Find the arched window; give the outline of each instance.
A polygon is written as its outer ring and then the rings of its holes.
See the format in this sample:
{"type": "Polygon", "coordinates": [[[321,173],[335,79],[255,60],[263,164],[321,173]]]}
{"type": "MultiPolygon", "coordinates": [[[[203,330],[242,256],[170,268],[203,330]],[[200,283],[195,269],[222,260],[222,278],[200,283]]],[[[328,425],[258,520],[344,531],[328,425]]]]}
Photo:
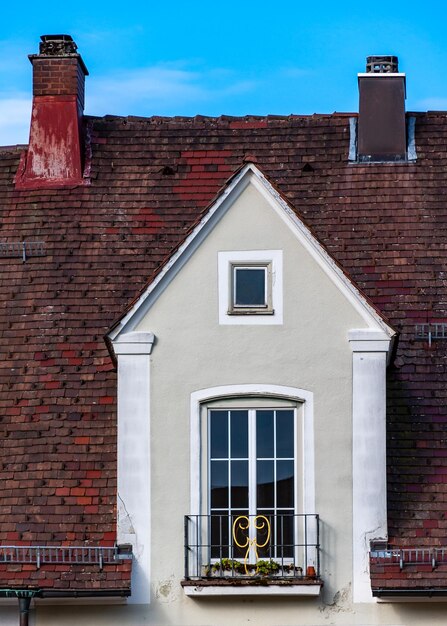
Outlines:
{"type": "Polygon", "coordinates": [[[239,385],[202,390],[191,396],[191,518],[197,526],[195,531],[200,538],[201,550],[196,562],[210,563],[224,559],[239,559],[245,562],[255,563],[257,559],[273,559],[284,564],[308,564],[316,556],[311,546],[316,543],[316,520],[314,504],[313,406],[311,393],[295,388],[270,385],[239,385]]]}

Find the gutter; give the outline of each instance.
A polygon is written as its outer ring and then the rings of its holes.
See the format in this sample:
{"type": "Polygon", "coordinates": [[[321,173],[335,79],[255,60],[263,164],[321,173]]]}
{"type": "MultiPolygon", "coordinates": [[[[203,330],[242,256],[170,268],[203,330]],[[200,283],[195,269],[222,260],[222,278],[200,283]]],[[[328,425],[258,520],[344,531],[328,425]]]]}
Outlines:
{"type": "Polygon", "coordinates": [[[120,597],[127,597],[131,595],[130,589],[84,590],[74,590],[18,589],[6,588],[0,590],[0,598],[17,598],[19,609],[19,626],[29,626],[29,613],[32,600],[36,598],[42,599],[47,598],[85,598],[89,597],[93,598],[120,597]]]}
{"type": "Polygon", "coordinates": [[[447,597],[447,588],[432,588],[428,587],[423,589],[399,588],[384,588],[374,589],[372,592],[373,597],[384,598],[392,596],[397,597],[447,597]]]}
{"type": "Polygon", "coordinates": [[[26,597],[43,599],[46,598],[68,598],[105,597],[128,597],[132,594],[130,589],[85,590],[83,589],[76,590],[38,589],[17,589],[7,588],[5,589],[0,589],[0,598],[21,598],[26,597]]]}

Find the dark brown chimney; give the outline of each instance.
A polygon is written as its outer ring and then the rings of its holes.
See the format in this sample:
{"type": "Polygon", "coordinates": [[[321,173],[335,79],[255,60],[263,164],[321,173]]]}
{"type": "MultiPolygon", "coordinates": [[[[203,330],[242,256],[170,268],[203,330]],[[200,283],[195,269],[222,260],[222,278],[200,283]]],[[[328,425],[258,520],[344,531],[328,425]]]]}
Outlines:
{"type": "Polygon", "coordinates": [[[401,161],[406,159],[407,147],[406,134],[405,101],[406,93],[405,74],[398,72],[398,59],[394,56],[372,56],[367,58],[366,73],[358,74],[360,100],[359,105],[358,138],[358,161],[401,161]]]}
{"type": "Polygon", "coordinates": [[[39,54],[29,56],[33,69],[33,99],[29,146],[22,160],[16,178],[16,187],[22,189],[72,186],[86,183],[83,177],[83,135],[82,120],[84,105],[84,89],[85,77],[88,72],[73,40],[70,35],[46,35],[41,37],[39,54]]]}

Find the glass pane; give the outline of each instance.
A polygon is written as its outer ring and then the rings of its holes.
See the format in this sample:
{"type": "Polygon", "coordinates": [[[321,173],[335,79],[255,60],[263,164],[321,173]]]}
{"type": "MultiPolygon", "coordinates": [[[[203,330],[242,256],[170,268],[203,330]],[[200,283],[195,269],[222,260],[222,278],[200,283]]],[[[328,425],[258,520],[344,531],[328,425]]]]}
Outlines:
{"type": "Polygon", "coordinates": [[[231,458],[248,458],[248,411],[236,410],[230,411],[231,429],[231,458]]]}
{"type": "Polygon", "coordinates": [[[277,461],[277,507],[289,507],[293,508],[294,504],[294,461],[277,461]]]}
{"type": "Polygon", "coordinates": [[[211,514],[211,558],[228,558],[229,536],[229,519],[228,514],[211,514]]]}
{"type": "Polygon", "coordinates": [[[211,488],[210,499],[211,508],[228,508],[228,461],[211,461],[211,471],[210,484],[211,488]]]}
{"type": "Polygon", "coordinates": [[[263,306],[266,304],[265,289],[265,280],[266,268],[235,268],[234,274],[235,286],[235,305],[242,306],[263,306]]]}
{"type": "Polygon", "coordinates": [[[228,458],[228,411],[211,410],[210,413],[210,448],[211,458],[228,458]]]}
{"type": "Polygon", "coordinates": [[[268,523],[266,524],[262,518],[258,518],[257,523],[258,529],[257,534],[258,552],[259,558],[265,559],[267,558],[275,558],[275,516],[273,510],[258,510],[258,515],[261,515],[267,518],[268,523]]]}
{"type": "Polygon", "coordinates": [[[258,410],[256,413],[256,435],[257,457],[258,459],[263,458],[274,458],[274,411],[270,410],[258,410]]]}
{"type": "Polygon", "coordinates": [[[277,548],[277,558],[289,558],[293,557],[293,548],[295,543],[294,538],[294,516],[290,512],[284,511],[278,511],[277,518],[277,534],[276,538],[277,548]]]}
{"type": "Polygon", "coordinates": [[[258,510],[267,507],[274,507],[274,461],[257,461],[257,504],[258,510]]]}
{"type": "Polygon", "coordinates": [[[233,508],[248,507],[248,461],[231,461],[231,507],[233,508]]]}
{"type": "Polygon", "coordinates": [[[284,410],[282,411],[277,411],[276,416],[277,421],[276,424],[276,429],[277,449],[276,447],[277,458],[294,458],[294,414],[293,410],[284,410]]]}

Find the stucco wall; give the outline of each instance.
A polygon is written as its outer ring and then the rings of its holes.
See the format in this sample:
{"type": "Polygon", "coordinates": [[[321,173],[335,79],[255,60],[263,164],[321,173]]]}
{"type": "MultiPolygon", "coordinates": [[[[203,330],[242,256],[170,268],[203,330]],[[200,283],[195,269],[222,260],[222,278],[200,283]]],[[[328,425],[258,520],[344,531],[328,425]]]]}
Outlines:
{"type": "Polygon", "coordinates": [[[156,337],[151,366],[152,440],[152,575],[154,598],[167,603],[177,616],[184,615],[185,624],[198,619],[197,602],[184,598],[179,582],[183,575],[183,514],[190,512],[189,491],[189,439],[190,429],[189,400],[192,392],[217,385],[264,383],[297,387],[313,392],[315,400],[315,430],[316,508],[322,519],[322,576],[325,581],[324,597],[331,600],[336,592],[343,590],[348,594],[351,571],[351,371],[352,355],[347,340],[348,329],[365,326],[364,322],[255,188],[250,184],[233,206],[150,310],[137,330],[150,330],[156,337]],[[283,251],[284,324],[280,326],[224,326],[218,324],[217,252],[225,250],[258,250],[278,249],[283,251]]]}
{"type": "MultiPolygon", "coordinates": [[[[137,330],[152,331],[157,338],[151,357],[151,511],[151,604],[94,608],[80,607],[73,613],[63,608],[39,608],[37,624],[139,624],[218,625],[237,624],[304,624],[421,624],[429,605],[353,605],[351,600],[352,566],[352,355],[347,338],[348,329],[365,327],[365,323],[255,188],[250,185],[147,313],[137,330]],[[321,515],[322,575],[324,588],[320,598],[224,598],[193,599],[185,597],[179,581],[183,578],[183,516],[190,512],[190,399],[193,392],[210,387],[237,384],[265,384],[297,387],[314,393],[315,480],[316,512],[321,515]],[[219,325],[217,265],[218,250],[283,250],[284,323],[279,326],[219,325]]],[[[441,607],[430,607],[429,624],[443,624],[445,620],[441,607]]]]}

